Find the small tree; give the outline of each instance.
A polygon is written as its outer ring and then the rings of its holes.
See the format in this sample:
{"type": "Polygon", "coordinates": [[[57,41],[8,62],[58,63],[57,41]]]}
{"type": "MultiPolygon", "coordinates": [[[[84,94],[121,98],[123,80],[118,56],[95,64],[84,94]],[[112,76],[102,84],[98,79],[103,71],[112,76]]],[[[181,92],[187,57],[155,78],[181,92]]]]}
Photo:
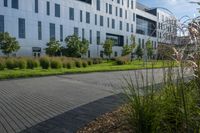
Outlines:
{"type": "Polygon", "coordinates": [[[17,52],[20,48],[20,46],[18,42],[15,37],[12,37],[8,34],[10,33],[4,32],[6,33],[0,33],[0,48],[2,51],[2,53],[8,56],[12,53],[15,52],[17,52]]]}
{"type": "Polygon", "coordinates": [[[153,49],[152,44],[150,40],[149,39],[146,43],[147,54],[148,58],[151,58],[153,54],[153,49]]]}
{"type": "Polygon", "coordinates": [[[138,45],[135,52],[137,56],[137,57],[141,59],[143,55],[143,51],[140,45],[138,45]]]}
{"type": "Polygon", "coordinates": [[[71,35],[73,36],[69,36],[65,38],[65,41],[67,45],[66,53],[68,56],[75,57],[81,57],[81,55],[83,55],[87,53],[89,46],[89,42],[85,39],[84,38],[82,42],[79,37],[76,35],[71,35]]]}
{"type": "Polygon", "coordinates": [[[122,52],[122,56],[124,56],[130,54],[132,52],[133,48],[131,45],[126,44],[126,45],[123,46],[122,52]]]}
{"type": "Polygon", "coordinates": [[[51,39],[50,42],[49,42],[45,45],[47,45],[46,51],[46,55],[47,54],[50,56],[54,56],[59,55],[59,54],[61,51],[61,44],[59,43],[60,42],[53,39],[51,39]]]}
{"type": "Polygon", "coordinates": [[[114,41],[111,39],[106,39],[105,43],[103,45],[104,50],[104,54],[110,58],[113,51],[112,48],[114,44],[114,41]]]}
{"type": "Polygon", "coordinates": [[[132,34],[130,38],[131,42],[131,46],[133,50],[136,46],[135,36],[133,35],[132,34]]]}

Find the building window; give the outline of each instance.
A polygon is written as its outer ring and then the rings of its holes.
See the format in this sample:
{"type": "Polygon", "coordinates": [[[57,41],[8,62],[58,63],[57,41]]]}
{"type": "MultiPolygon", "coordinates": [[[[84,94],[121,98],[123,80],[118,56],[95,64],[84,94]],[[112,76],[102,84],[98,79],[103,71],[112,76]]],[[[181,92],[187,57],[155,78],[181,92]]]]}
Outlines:
{"type": "Polygon", "coordinates": [[[106,13],[108,13],[108,3],[106,3],[106,13]]]}
{"type": "Polygon", "coordinates": [[[50,3],[51,2],[47,1],[46,6],[47,15],[50,15],[50,3]]]}
{"type": "Polygon", "coordinates": [[[134,7],[134,2],[135,1],[131,0],[131,9],[135,8],[134,7]]]}
{"type": "Polygon", "coordinates": [[[83,27],[82,32],[82,40],[86,39],[85,38],[85,29],[83,27]]]}
{"type": "Polygon", "coordinates": [[[91,55],[90,54],[90,50],[88,50],[88,57],[89,59],[91,55]]]}
{"type": "Polygon", "coordinates": [[[105,51],[100,51],[100,57],[103,58],[104,52],[105,51]]]}
{"type": "Polygon", "coordinates": [[[18,19],[18,23],[19,29],[18,28],[19,31],[19,38],[25,38],[25,19],[21,18],[18,19]]]}
{"type": "Polygon", "coordinates": [[[90,13],[88,12],[86,12],[86,23],[88,23],[89,25],[90,21],[90,13]]]}
{"type": "Polygon", "coordinates": [[[135,21],[135,13],[133,13],[133,21],[135,21]]]}
{"type": "Polygon", "coordinates": [[[83,12],[84,11],[80,10],[80,22],[83,22],[83,12]]]}
{"type": "Polygon", "coordinates": [[[111,19],[107,18],[107,26],[109,29],[110,25],[110,20],[111,19]]]}
{"type": "Polygon", "coordinates": [[[115,26],[115,21],[116,20],[112,19],[112,27],[114,30],[115,26]]]}
{"type": "Polygon", "coordinates": [[[121,7],[120,10],[120,17],[123,17],[123,12],[121,7]]]}
{"type": "Polygon", "coordinates": [[[118,56],[118,52],[116,50],[114,53],[115,58],[116,57],[118,56]]]}
{"type": "Polygon", "coordinates": [[[8,7],[8,0],[4,0],[4,7],[8,7]]]}
{"type": "Polygon", "coordinates": [[[120,30],[124,29],[123,28],[123,25],[121,20],[120,22],[120,30]]]}
{"type": "Polygon", "coordinates": [[[97,45],[100,45],[100,31],[97,31],[97,37],[96,35],[97,39],[97,45]]]}
{"type": "Polygon", "coordinates": [[[79,36],[79,31],[78,27],[74,27],[74,35],[79,36]]]}
{"type": "Polygon", "coordinates": [[[97,25],[97,14],[95,14],[95,25],[97,25]]]}
{"type": "Polygon", "coordinates": [[[100,26],[103,26],[103,16],[100,16],[100,26]]]}
{"type": "Polygon", "coordinates": [[[112,14],[112,6],[113,5],[109,4],[109,14],[112,14]]]}
{"type": "Polygon", "coordinates": [[[12,0],[12,8],[17,9],[19,8],[18,0],[12,0]]]}
{"type": "Polygon", "coordinates": [[[60,42],[63,42],[63,25],[60,25],[60,42]]]}
{"type": "Polygon", "coordinates": [[[51,23],[50,24],[50,39],[55,40],[56,39],[55,30],[55,24],[51,23]]]}
{"type": "Polygon", "coordinates": [[[70,20],[74,20],[74,8],[71,8],[70,6],[69,11],[69,18],[70,20]]]}
{"type": "Polygon", "coordinates": [[[60,5],[59,4],[55,4],[55,17],[60,17],[60,5]]]}
{"type": "Polygon", "coordinates": [[[125,19],[129,18],[128,17],[128,14],[126,9],[125,11],[125,19]]]}
{"type": "Polygon", "coordinates": [[[2,15],[0,15],[0,32],[4,32],[4,16],[2,15]]]}
{"type": "Polygon", "coordinates": [[[129,23],[126,24],[127,30],[128,33],[129,31],[129,23]]]}
{"type": "Polygon", "coordinates": [[[134,31],[133,24],[131,24],[131,31],[133,34],[134,31]]]}
{"type": "Polygon", "coordinates": [[[41,21],[38,21],[38,40],[42,40],[42,25],[41,21]]]}
{"type": "Polygon", "coordinates": [[[35,13],[38,13],[38,0],[35,0],[35,13]]]}
{"type": "Polygon", "coordinates": [[[96,8],[99,12],[100,10],[100,0],[96,0],[96,8]]]}
{"type": "Polygon", "coordinates": [[[90,39],[90,44],[92,44],[92,30],[90,30],[90,38],[89,41],[90,39]]]}
{"type": "Polygon", "coordinates": [[[116,7],[115,14],[116,12],[116,16],[118,16],[118,7],[116,7]]]}

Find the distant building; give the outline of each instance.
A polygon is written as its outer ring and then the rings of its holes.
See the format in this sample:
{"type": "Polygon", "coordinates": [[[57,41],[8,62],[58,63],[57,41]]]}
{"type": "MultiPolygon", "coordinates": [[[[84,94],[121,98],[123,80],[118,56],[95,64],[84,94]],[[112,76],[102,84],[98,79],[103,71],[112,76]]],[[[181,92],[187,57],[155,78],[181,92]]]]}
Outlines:
{"type": "MultiPolygon", "coordinates": [[[[84,38],[88,40],[90,44],[87,56],[90,57],[104,57],[102,43],[108,38],[115,40],[115,45],[113,48],[113,53],[112,57],[116,57],[121,55],[122,46],[125,44],[131,44],[130,39],[131,35],[135,35],[137,44],[144,48],[147,40],[150,39],[155,49],[157,48],[158,42],[162,41],[161,39],[164,33],[161,34],[164,29],[162,23],[165,21],[171,21],[175,23],[174,17],[170,14],[164,13],[157,9],[151,9],[141,4],[136,2],[136,0],[55,0],[0,0],[0,32],[8,32],[18,40],[21,45],[21,49],[15,54],[19,56],[23,55],[28,56],[39,56],[45,54],[46,43],[52,38],[58,40],[65,46],[64,38],[68,36],[74,34],[78,35],[80,38],[84,38]]],[[[169,26],[168,28],[168,32],[175,32],[175,29],[169,26]]],[[[170,37],[164,41],[170,40],[170,37]]]]}

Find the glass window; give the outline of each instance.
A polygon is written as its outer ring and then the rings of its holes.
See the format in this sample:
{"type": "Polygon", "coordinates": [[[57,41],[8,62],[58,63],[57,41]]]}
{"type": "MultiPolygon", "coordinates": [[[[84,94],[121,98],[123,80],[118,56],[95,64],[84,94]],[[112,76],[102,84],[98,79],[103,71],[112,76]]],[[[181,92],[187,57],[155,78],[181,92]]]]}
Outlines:
{"type": "Polygon", "coordinates": [[[97,45],[100,45],[100,31],[97,31],[97,37],[96,35],[97,39],[97,45]]]}
{"type": "Polygon", "coordinates": [[[74,20],[74,8],[71,8],[70,6],[69,11],[69,18],[70,20],[74,20]]]}
{"type": "Polygon", "coordinates": [[[38,13],[38,0],[35,0],[35,13],[38,13]]]}
{"type": "Polygon", "coordinates": [[[100,16],[100,26],[103,26],[103,16],[100,16]]]}
{"type": "Polygon", "coordinates": [[[113,5],[109,4],[109,14],[112,14],[112,6],[113,5]]]}
{"type": "Polygon", "coordinates": [[[112,19],[112,27],[114,30],[115,26],[115,21],[116,20],[112,19]]]}
{"type": "Polygon", "coordinates": [[[0,15],[0,32],[4,32],[4,16],[2,15],[0,15]]]}
{"type": "Polygon", "coordinates": [[[56,39],[55,30],[55,24],[51,23],[50,23],[50,39],[56,40],[54,39],[56,39]]]}
{"type": "Polygon", "coordinates": [[[80,22],[84,21],[83,20],[83,12],[84,11],[80,10],[80,22]]]}
{"type": "Polygon", "coordinates": [[[12,8],[17,9],[19,8],[18,5],[19,7],[18,0],[12,0],[12,8]]]}
{"type": "Polygon", "coordinates": [[[97,25],[97,14],[95,14],[95,25],[97,25]]]}
{"type": "Polygon", "coordinates": [[[92,30],[90,30],[90,44],[92,44],[92,30]]]}
{"type": "Polygon", "coordinates": [[[120,30],[124,29],[123,28],[122,21],[120,21],[120,30]]]}
{"type": "Polygon", "coordinates": [[[74,35],[79,36],[79,31],[78,27],[74,27],[74,35]]]}
{"type": "Polygon", "coordinates": [[[55,17],[60,17],[60,5],[59,4],[55,4],[55,17]]]}
{"type": "Polygon", "coordinates": [[[38,21],[38,40],[42,40],[42,25],[41,21],[38,21]]]}
{"type": "Polygon", "coordinates": [[[50,15],[50,3],[51,2],[47,1],[46,6],[47,15],[50,15]]]}
{"type": "Polygon", "coordinates": [[[111,19],[107,18],[107,26],[109,29],[110,25],[110,20],[111,19]]]}
{"type": "Polygon", "coordinates": [[[83,27],[82,32],[82,40],[85,39],[85,29],[83,27]]]}
{"type": "Polygon", "coordinates": [[[86,12],[86,23],[88,23],[89,25],[90,21],[90,13],[88,12],[86,12]]]}
{"type": "Polygon", "coordinates": [[[60,42],[63,42],[63,25],[60,25],[60,42]]]}
{"type": "Polygon", "coordinates": [[[100,0],[96,0],[96,8],[99,12],[100,10],[100,0]]]}
{"type": "Polygon", "coordinates": [[[121,7],[120,10],[120,17],[123,17],[123,14],[122,16],[123,12],[121,7]]]}
{"type": "Polygon", "coordinates": [[[129,23],[125,24],[128,26],[126,26],[127,28],[127,32],[129,32],[129,23]]]}
{"type": "Polygon", "coordinates": [[[8,0],[4,0],[4,7],[8,7],[8,0]]]}
{"type": "Polygon", "coordinates": [[[25,38],[25,19],[21,18],[18,19],[18,24],[19,28],[18,26],[19,30],[18,28],[19,32],[18,35],[19,33],[19,38],[25,38]]]}

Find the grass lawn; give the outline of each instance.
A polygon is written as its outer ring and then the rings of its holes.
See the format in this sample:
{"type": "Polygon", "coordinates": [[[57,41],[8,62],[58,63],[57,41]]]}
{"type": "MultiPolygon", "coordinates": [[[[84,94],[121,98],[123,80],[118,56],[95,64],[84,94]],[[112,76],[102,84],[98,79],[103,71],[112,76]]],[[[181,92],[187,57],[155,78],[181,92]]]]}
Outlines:
{"type": "Polygon", "coordinates": [[[67,74],[80,73],[85,73],[96,72],[115,71],[134,70],[138,69],[151,68],[158,68],[167,67],[168,65],[167,61],[151,61],[147,63],[146,67],[144,66],[144,62],[142,61],[136,60],[127,65],[116,65],[114,61],[104,62],[105,63],[89,66],[85,68],[76,68],[68,69],[64,68],[60,69],[50,69],[46,70],[39,68],[33,70],[31,69],[26,69],[22,70],[18,69],[14,70],[7,70],[0,71],[0,79],[9,79],[13,78],[32,77],[40,76],[55,75],[67,74]]]}

